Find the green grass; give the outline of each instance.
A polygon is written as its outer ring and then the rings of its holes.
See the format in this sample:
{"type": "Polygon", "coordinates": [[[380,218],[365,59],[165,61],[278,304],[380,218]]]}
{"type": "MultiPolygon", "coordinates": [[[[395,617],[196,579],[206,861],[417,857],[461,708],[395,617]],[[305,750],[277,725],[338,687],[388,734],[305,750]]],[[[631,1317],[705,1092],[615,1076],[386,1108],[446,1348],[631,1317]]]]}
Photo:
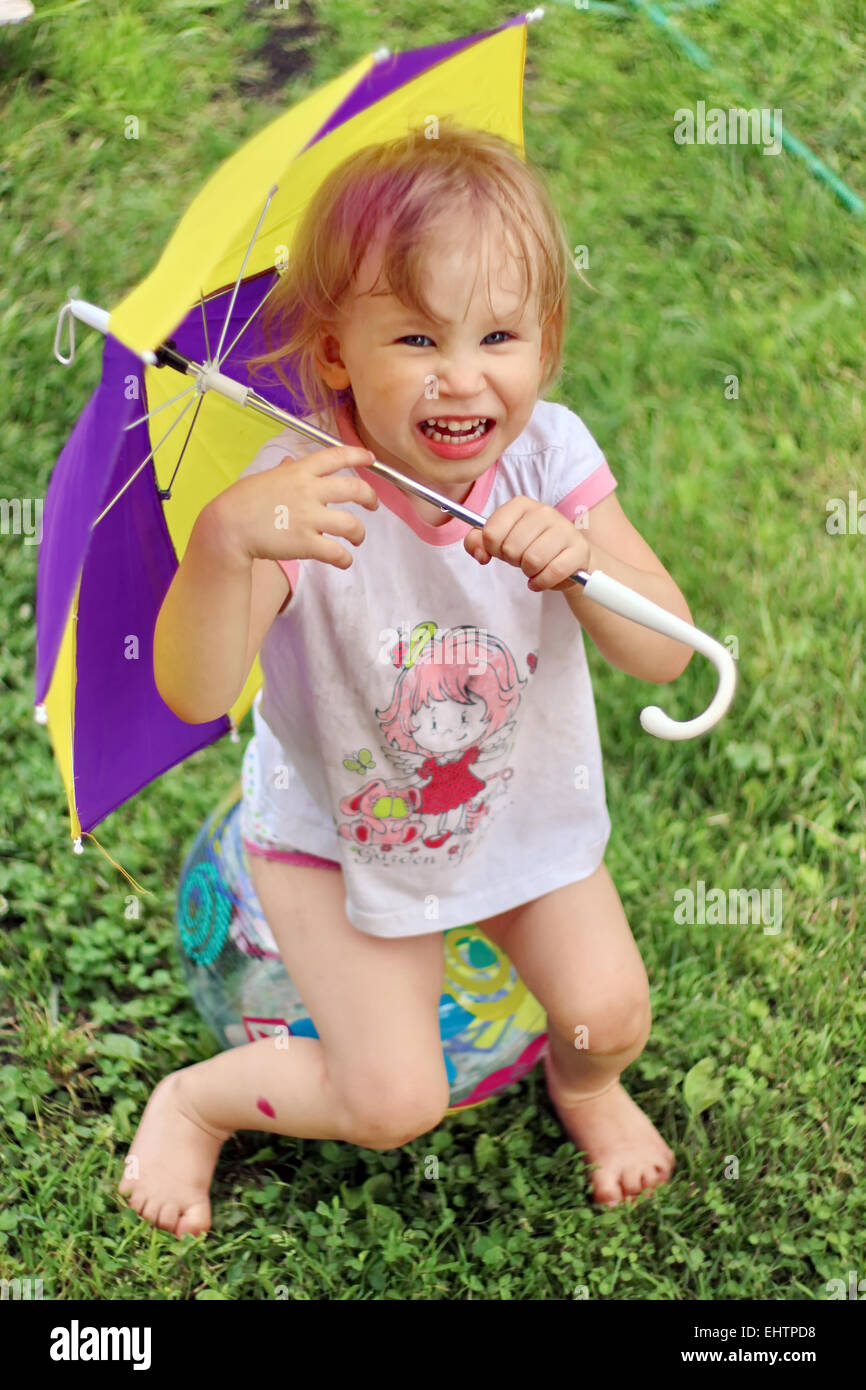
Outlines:
{"type": "MultiPolygon", "coordinates": [[[[0,731],[6,752],[0,827],[0,1274],[43,1279],[45,1298],[136,1298],[457,1299],[611,1298],[676,1300],[825,1298],[825,1281],[865,1273],[863,1163],[866,1117],[862,932],[866,763],[862,631],[866,535],[827,535],[826,501],[856,488],[865,497],[862,340],[864,226],[795,160],[749,148],[675,146],[672,114],[680,106],[737,104],[738,95],[684,61],[648,23],[552,8],[530,34],[525,104],[527,152],[547,174],[573,244],[589,247],[591,289],[575,288],[565,374],[556,395],[582,416],[609,455],[625,510],[677,579],[701,628],[738,642],[740,686],[732,712],[708,738],[683,744],[655,742],[638,727],[639,708],[656,700],[677,718],[693,715],[711,696],[712,673],[698,657],[674,686],[650,687],[613,670],[590,650],[614,829],[607,859],[651,979],[654,1032],[625,1081],[677,1154],[673,1182],[633,1209],[595,1210],[582,1166],[551,1110],[540,1071],[496,1102],[390,1154],[245,1132],[226,1144],[214,1187],[215,1229],[191,1244],[145,1227],[113,1192],[148,1092],[166,1071],[210,1055],[215,1046],[187,997],[173,949],[173,899],[186,846],[239,769],[240,747],[225,740],[169,773],[96,829],[101,844],[153,893],[128,920],[129,886],[94,849],[72,856],[64,800],[46,732],[32,722],[36,548],[4,535],[0,731]],[[783,889],[783,928],[675,924],[673,894],[701,879],[710,887],[783,889]],[[739,399],[725,399],[726,376],[739,377],[739,399]],[[439,1180],[424,1177],[428,1155],[439,1156],[439,1180]]],[[[151,267],[184,207],[212,168],[285,105],[384,42],[397,50],[490,27],[506,17],[501,5],[400,3],[384,19],[353,0],[288,12],[236,3],[43,3],[33,21],[1,34],[0,402],[5,496],[44,496],[53,463],[99,378],[102,339],[79,325],[76,364],[64,370],[51,355],[57,311],[69,291],[110,306],[151,267]],[[124,140],[124,119],[139,116],[141,139],[124,140]]],[[[735,0],[683,15],[684,28],[863,196],[866,6],[853,0],[735,0]]]]}

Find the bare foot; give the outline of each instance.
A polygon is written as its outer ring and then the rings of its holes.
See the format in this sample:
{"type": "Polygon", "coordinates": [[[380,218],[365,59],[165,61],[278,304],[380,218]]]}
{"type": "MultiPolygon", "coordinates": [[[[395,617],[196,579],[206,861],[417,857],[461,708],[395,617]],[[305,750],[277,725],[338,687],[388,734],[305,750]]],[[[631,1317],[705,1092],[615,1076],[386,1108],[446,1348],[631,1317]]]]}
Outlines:
{"type": "Polygon", "coordinates": [[[630,1097],[618,1081],[600,1094],[589,1099],[576,1100],[558,1080],[553,1070],[552,1060],[548,1054],[545,1059],[548,1092],[565,1130],[578,1148],[587,1154],[590,1163],[600,1165],[590,1172],[595,1202],[611,1206],[667,1181],[674,1167],[674,1156],[651,1121],[630,1097]]]}
{"type": "Polygon", "coordinates": [[[129,1205],[145,1220],[180,1237],[207,1231],[211,1225],[210,1183],[220,1148],[231,1133],[205,1126],[184,1094],[183,1072],[174,1072],[164,1078],[152,1092],[126,1160],[126,1172],[118,1188],[120,1194],[129,1194],[129,1205]]]}

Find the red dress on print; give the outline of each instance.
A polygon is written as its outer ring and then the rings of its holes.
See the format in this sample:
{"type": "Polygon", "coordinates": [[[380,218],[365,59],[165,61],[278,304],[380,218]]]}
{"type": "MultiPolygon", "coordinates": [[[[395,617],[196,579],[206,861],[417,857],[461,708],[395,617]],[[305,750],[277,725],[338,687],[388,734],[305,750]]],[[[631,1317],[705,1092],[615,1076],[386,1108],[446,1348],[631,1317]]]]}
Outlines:
{"type": "Polygon", "coordinates": [[[484,790],[486,784],[480,780],[469,770],[469,765],[479,756],[480,746],[475,745],[465,751],[460,759],[441,764],[432,756],[428,757],[419,769],[419,777],[431,777],[431,781],[421,789],[421,803],[417,809],[422,814],[439,814],[460,806],[484,790]]]}

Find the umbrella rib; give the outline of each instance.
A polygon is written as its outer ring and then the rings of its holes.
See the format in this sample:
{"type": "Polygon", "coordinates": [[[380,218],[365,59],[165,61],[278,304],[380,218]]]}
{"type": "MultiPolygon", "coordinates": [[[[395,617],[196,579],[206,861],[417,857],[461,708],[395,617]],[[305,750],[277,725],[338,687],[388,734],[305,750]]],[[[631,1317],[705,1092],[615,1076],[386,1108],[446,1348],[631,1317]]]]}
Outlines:
{"type": "Polygon", "coordinates": [[[243,275],[262,223],[267,213],[270,203],[278,189],[278,185],[274,185],[269,192],[265,204],[255,228],[248,247],[233,290],[232,297],[226,315],[217,349],[215,365],[219,369],[221,361],[221,353],[231,314],[243,275]]]}
{"type": "Polygon", "coordinates": [[[203,291],[200,286],[200,300],[202,316],[206,353],[206,360],[210,363],[210,350],[208,330],[205,306],[203,295],[203,291]]]}
{"type": "Polygon", "coordinates": [[[262,299],[253,311],[228,348],[227,348],[222,360],[228,358],[233,348],[254,318],[261,310],[267,299],[280,282],[278,276],[271,285],[262,299]]]}
{"type": "MultiPolygon", "coordinates": [[[[232,311],[248,260],[271,201],[278,190],[278,185],[274,185],[270,191],[255,228],[233,289],[232,297],[225,318],[214,363],[218,370],[220,365],[222,348],[232,311]]],[[[152,449],[136,470],[93,523],[94,528],[103,518],[182,419],[192,404],[190,400],[162,438],[152,449]]],[[[170,496],[172,486],[195,424],[204,396],[200,394],[198,404],[166,492],[170,496]]],[[[226,351],[227,357],[279,281],[277,278],[272,284],[259,304],[244,324],[226,351]]],[[[169,405],[173,404],[196,387],[189,387],[171,400],[125,427],[126,429],[147,420],[169,405]]],[[[200,286],[200,296],[207,360],[211,361],[209,340],[203,294],[200,286]]]]}
{"type": "MultiPolygon", "coordinates": [[[[193,403],[191,399],[170,427],[111,501],[94,521],[93,526],[97,525],[138,475],[142,469],[181,421],[193,403]]],[[[271,190],[255,230],[237,280],[223,327],[223,331],[217,352],[219,356],[231,312],[249,255],[268,207],[277,189],[276,184],[271,190]]],[[[166,492],[170,497],[172,487],[198,416],[204,397],[201,393],[191,422],[166,492]]],[[[124,427],[124,431],[150,419],[162,410],[175,403],[197,388],[197,384],[187,388],[170,400],[124,427]]],[[[227,356],[261,308],[279,281],[275,280],[236,336],[226,351],[227,356]]],[[[200,296],[207,359],[210,363],[210,348],[203,294],[200,287],[200,296]]]]}
{"type": "Polygon", "coordinates": [[[156,450],[180,422],[193,403],[191,399],[162,438],[152,449],[136,470],[95,520],[92,525],[92,529],[99,523],[123,493],[130,485],[138,475],[142,469],[152,457],[156,450]]]}
{"type": "Polygon", "coordinates": [[[194,383],[160,406],[148,412],[143,416],[123,427],[124,432],[132,428],[136,425],[146,421],[152,418],[158,413],[169,406],[174,404],[190,392],[196,390],[196,384],[194,383]]]}
{"type": "Polygon", "coordinates": [[[181,450],[173,473],[165,493],[166,497],[170,498],[172,487],[192,432],[196,422],[198,414],[204,399],[204,394],[201,394],[192,420],[181,450]]]}

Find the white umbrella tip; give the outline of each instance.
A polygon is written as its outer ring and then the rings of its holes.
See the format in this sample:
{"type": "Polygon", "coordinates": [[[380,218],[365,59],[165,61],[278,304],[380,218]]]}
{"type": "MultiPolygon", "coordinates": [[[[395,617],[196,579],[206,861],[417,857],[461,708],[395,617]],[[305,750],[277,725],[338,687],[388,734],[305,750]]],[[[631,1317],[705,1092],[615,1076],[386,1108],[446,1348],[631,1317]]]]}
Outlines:
{"type": "Polygon", "coordinates": [[[526,13],[526,19],[527,23],[539,20],[543,18],[545,12],[543,7],[538,7],[526,13]]]}

